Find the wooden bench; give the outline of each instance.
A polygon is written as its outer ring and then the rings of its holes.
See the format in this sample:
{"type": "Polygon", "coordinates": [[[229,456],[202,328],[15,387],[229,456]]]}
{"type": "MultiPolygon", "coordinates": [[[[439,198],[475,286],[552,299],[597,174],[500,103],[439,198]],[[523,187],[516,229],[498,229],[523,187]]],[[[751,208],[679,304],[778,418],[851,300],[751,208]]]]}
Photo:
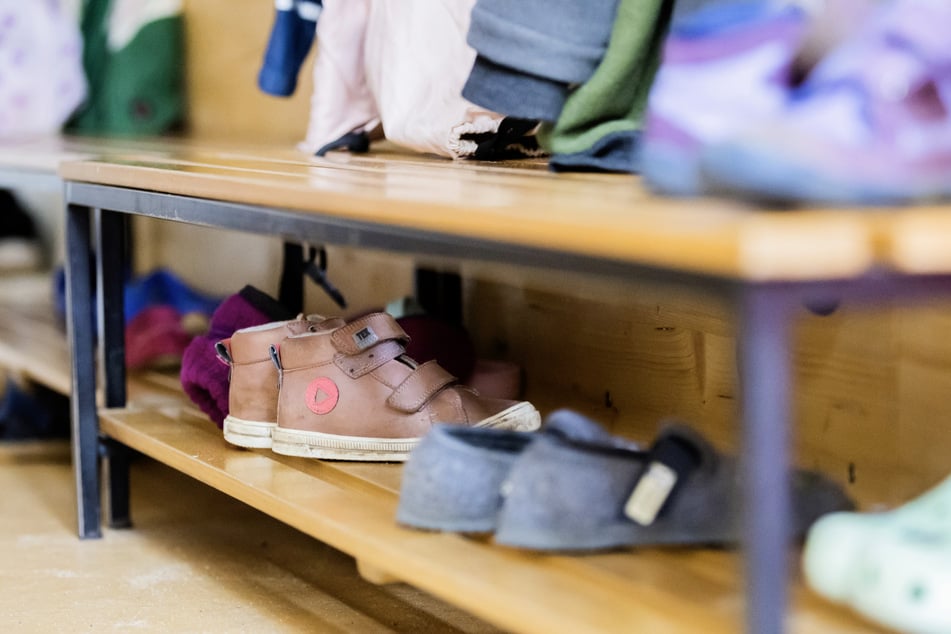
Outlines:
{"type": "MultiPolygon", "coordinates": [[[[66,340],[65,325],[58,320],[53,304],[53,282],[48,271],[10,275],[0,279],[0,367],[68,396],[71,390],[69,347],[66,340]]],[[[0,147],[0,188],[62,192],[63,181],[58,172],[60,163],[118,153],[158,151],[166,152],[178,142],[164,138],[135,139],[52,136],[32,139],[5,141],[0,147]]],[[[162,372],[142,371],[130,375],[130,397],[134,402],[155,403],[181,402],[184,398],[176,378],[162,372]]]]}
{"type": "MultiPolygon", "coordinates": [[[[447,162],[399,153],[358,156],[339,154],[320,159],[261,148],[212,149],[183,144],[160,151],[118,153],[99,159],[64,163],[59,171],[66,183],[70,283],[74,297],[89,297],[86,263],[94,238],[103,284],[106,410],[97,419],[91,329],[85,305],[72,305],[74,421],[78,446],[79,532],[86,537],[99,535],[100,508],[95,460],[99,432],[200,479],[354,556],[369,579],[406,581],[514,631],[735,631],[745,616],[747,631],[765,633],[783,629],[788,571],[785,532],[788,496],[784,481],[790,413],[790,330],[803,301],[833,297],[873,302],[886,298],[951,291],[946,271],[912,266],[901,246],[923,237],[909,213],[816,210],[767,212],[733,201],[656,199],[629,177],[601,175],[553,175],[536,163],[502,166],[447,162]],[[393,523],[401,467],[298,460],[228,447],[211,424],[189,407],[127,410],[120,322],[113,307],[121,305],[121,286],[112,274],[128,215],[398,252],[501,262],[621,279],[649,279],[725,298],[737,308],[742,394],[747,550],[745,557],[714,551],[653,551],[574,558],[514,552],[453,535],[434,535],[404,530],[393,523]]],[[[844,612],[816,599],[794,584],[791,626],[798,631],[862,631],[864,626],[844,612]]],[[[112,497],[124,490],[120,463],[111,469],[112,497]]],[[[544,410],[558,405],[557,394],[529,394],[544,410]]],[[[112,500],[112,522],[126,523],[122,501],[112,500]]]]}

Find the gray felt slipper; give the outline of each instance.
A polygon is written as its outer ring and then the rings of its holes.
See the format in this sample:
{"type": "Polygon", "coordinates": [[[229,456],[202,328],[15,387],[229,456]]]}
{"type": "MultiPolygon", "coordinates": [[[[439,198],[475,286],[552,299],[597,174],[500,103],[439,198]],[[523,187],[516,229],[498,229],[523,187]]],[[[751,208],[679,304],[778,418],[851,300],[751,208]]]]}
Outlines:
{"type": "MultiPolygon", "coordinates": [[[[673,545],[732,545],[740,540],[737,459],[718,454],[699,434],[682,425],[672,425],[663,430],[649,451],[632,451],[602,443],[545,435],[525,449],[502,486],[504,501],[496,524],[495,543],[536,550],[580,551],[632,546],[673,545]]],[[[796,470],[792,475],[794,505],[792,534],[799,537],[822,514],[854,508],[840,487],[818,473],[796,470]]]]}
{"type": "Polygon", "coordinates": [[[453,425],[435,425],[412,452],[403,472],[400,498],[396,520],[401,524],[420,529],[480,533],[493,531],[501,502],[500,487],[522,452],[540,437],[587,439],[608,446],[636,447],[633,443],[613,438],[597,424],[571,411],[561,410],[550,414],[540,432],[520,432],[453,425]]]}

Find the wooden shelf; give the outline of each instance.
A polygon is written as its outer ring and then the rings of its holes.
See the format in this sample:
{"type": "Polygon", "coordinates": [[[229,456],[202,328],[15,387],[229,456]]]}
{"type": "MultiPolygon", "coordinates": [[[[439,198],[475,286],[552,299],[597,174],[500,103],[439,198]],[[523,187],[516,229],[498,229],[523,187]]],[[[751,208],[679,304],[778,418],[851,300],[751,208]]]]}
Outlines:
{"type": "MultiPolygon", "coordinates": [[[[733,632],[741,630],[743,602],[739,554],[712,550],[652,549],[642,551],[581,556],[551,556],[513,550],[453,534],[419,532],[399,527],[394,520],[402,466],[390,464],[328,462],[280,456],[265,450],[245,450],[229,446],[208,419],[188,406],[150,409],[105,410],[101,414],[101,430],[109,436],[262,511],[356,558],[361,572],[372,581],[402,580],[509,630],[523,632],[733,632]]],[[[792,631],[877,632],[843,610],[815,598],[797,582],[793,591],[792,631]]]]}
{"type": "MultiPolygon", "coordinates": [[[[0,367],[20,377],[40,384],[67,396],[71,391],[70,354],[64,325],[58,321],[53,306],[53,285],[49,271],[18,275],[0,276],[0,367]]],[[[180,404],[188,401],[182,390],[177,372],[155,371],[147,370],[130,373],[128,379],[128,400],[132,406],[145,407],[161,404],[180,404]]]]}
{"type": "Polygon", "coordinates": [[[64,328],[57,322],[52,305],[52,281],[48,272],[0,277],[0,366],[23,377],[41,384],[63,394],[69,394],[71,387],[68,347],[64,328]]]}
{"type": "Polygon", "coordinates": [[[226,150],[184,141],[175,145],[149,147],[140,152],[113,151],[92,160],[62,162],[58,172],[64,180],[296,211],[342,222],[364,222],[406,230],[493,241],[652,266],[756,281],[838,279],[860,275],[873,265],[874,231],[865,214],[855,211],[794,210],[778,214],[754,213],[756,206],[724,199],[689,200],[653,197],[630,175],[564,175],[545,172],[543,163],[523,162],[517,166],[500,166],[428,158],[405,152],[375,152],[369,156],[336,153],[320,158],[278,150],[226,150]]]}

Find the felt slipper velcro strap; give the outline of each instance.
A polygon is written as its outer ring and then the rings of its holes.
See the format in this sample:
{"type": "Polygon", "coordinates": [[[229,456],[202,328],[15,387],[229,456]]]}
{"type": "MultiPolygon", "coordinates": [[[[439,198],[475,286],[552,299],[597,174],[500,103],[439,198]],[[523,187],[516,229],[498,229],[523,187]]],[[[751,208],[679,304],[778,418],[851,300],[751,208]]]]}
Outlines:
{"type": "Polygon", "coordinates": [[[410,338],[393,317],[385,313],[373,313],[350,323],[334,331],[331,337],[335,348],[345,354],[357,354],[382,341],[395,340],[408,343],[410,338]]]}
{"type": "Polygon", "coordinates": [[[394,391],[387,400],[388,405],[400,411],[408,413],[416,412],[438,392],[447,386],[457,381],[456,377],[446,371],[433,360],[419,365],[394,391]]]}
{"type": "Polygon", "coordinates": [[[643,526],[651,525],[669,502],[673,499],[687,477],[701,466],[704,452],[686,438],[671,434],[658,440],[648,454],[648,464],[642,472],[625,504],[624,512],[627,517],[643,526]]]}
{"type": "Polygon", "coordinates": [[[372,371],[405,353],[405,348],[401,342],[390,340],[377,344],[358,354],[352,355],[337,354],[334,359],[334,364],[352,378],[358,378],[372,371]]]}

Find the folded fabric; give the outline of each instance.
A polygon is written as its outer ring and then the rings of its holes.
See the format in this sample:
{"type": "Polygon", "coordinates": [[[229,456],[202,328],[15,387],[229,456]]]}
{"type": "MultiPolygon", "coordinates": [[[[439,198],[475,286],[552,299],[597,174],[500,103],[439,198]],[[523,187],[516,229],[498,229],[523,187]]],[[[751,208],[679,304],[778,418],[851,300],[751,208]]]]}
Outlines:
{"type": "Polygon", "coordinates": [[[176,365],[180,363],[185,349],[191,342],[196,333],[186,330],[184,316],[171,306],[161,305],[144,308],[125,327],[125,343],[126,365],[129,369],[139,369],[148,367],[176,365]]]}
{"type": "Polygon", "coordinates": [[[412,453],[403,473],[400,499],[397,511],[397,521],[404,525],[421,529],[466,532],[489,532],[495,530],[498,511],[502,504],[502,485],[516,461],[525,449],[543,435],[555,435],[612,442],[610,436],[596,423],[567,410],[561,410],[548,417],[542,430],[537,433],[517,432],[485,428],[462,427],[455,425],[436,425],[412,453]]]}
{"type": "Polygon", "coordinates": [[[15,2],[9,0],[0,4],[0,74],[4,78],[0,85],[0,138],[8,139],[34,135],[55,134],[86,96],[86,82],[82,65],[82,43],[78,27],[59,2],[15,2]]]}
{"type": "Polygon", "coordinates": [[[166,269],[160,268],[129,281],[125,286],[124,307],[127,322],[137,316],[141,311],[150,306],[162,305],[172,307],[181,314],[196,313],[211,315],[221,302],[221,298],[204,293],[191,287],[177,275],[166,269]]]}
{"type": "Polygon", "coordinates": [[[184,390],[195,404],[221,429],[229,410],[229,367],[220,361],[215,351],[215,343],[231,336],[239,329],[260,325],[274,321],[290,319],[295,315],[276,300],[252,286],[245,286],[240,292],[225,299],[212,315],[208,332],[194,338],[183,352],[180,379],[184,390]]]}
{"type": "Polygon", "coordinates": [[[180,0],[89,0],[83,2],[81,26],[83,35],[82,60],[89,86],[88,97],[68,125],[69,130],[89,134],[145,135],[166,132],[182,121],[185,109],[184,86],[184,24],[180,0]]]}
{"type": "Polygon", "coordinates": [[[592,0],[582,3],[566,0],[524,0],[517,2],[502,0],[479,0],[473,8],[467,41],[478,53],[461,94],[474,103],[493,111],[518,118],[556,121],[572,85],[586,82],[602,59],[614,21],[619,0],[592,0]]]}
{"type": "Polygon", "coordinates": [[[706,6],[713,4],[722,4],[724,0],[673,0],[674,10],[673,14],[675,20],[682,16],[690,14],[695,12],[706,6]]]}
{"type": "Polygon", "coordinates": [[[313,69],[313,91],[306,138],[299,146],[305,152],[323,154],[331,149],[346,148],[358,139],[365,138],[369,143],[369,133],[379,126],[380,118],[377,106],[366,82],[364,46],[370,6],[370,0],[324,0],[322,13],[316,28],[316,53],[313,69]]]}
{"type": "Polygon", "coordinates": [[[649,92],[659,63],[661,48],[670,22],[671,4],[663,0],[621,0],[604,56],[591,76],[568,97],[553,127],[545,126],[538,136],[542,146],[551,152],[550,167],[556,171],[592,171],[635,172],[639,170],[638,153],[644,112],[649,92]]]}
{"type": "Polygon", "coordinates": [[[891,511],[875,513],[835,513],[822,518],[809,530],[803,553],[803,569],[807,584],[825,598],[848,605],[867,618],[900,631],[916,634],[937,634],[951,631],[951,520],[951,478],[947,478],[927,492],[891,511]]]}
{"type": "Polygon", "coordinates": [[[275,0],[275,16],[261,68],[258,75],[258,86],[263,92],[278,96],[287,96],[293,94],[296,88],[299,71],[312,46],[318,21],[322,8],[322,0],[275,0]]]}
{"type": "Polygon", "coordinates": [[[82,42],[78,27],[60,2],[19,2],[8,0],[0,4],[0,75],[4,79],[0,84],[0,137],[5,139],[57,133],[65,121],[81,103],[86,95],[86,82],[82,66],[82,42]]]}
{"type": "MultiPolygon", "coordinates": [[[[127,324],[146,308],[156,306],[165,306],[173,308],[181,315],[197,314],[210,317],[221,302],[221,298],[209,295],[193,288],[175,274],[165,269],[157,269],[128,281],[124,285],[124,317],[127,324]]],[[[65,269],[61,266],[54,271],[52,287],[54,310],[58,319],[64,324],[66,320],[66,284],[65,269]]],[[[89,267],[90,279],[93,286],[90,304],[93,324],[96,320],[95,293],[96,276],[94,259],[90,259],[89,267]]]]}
{"type": "Polygon", "coordinates": [[[533,134],[537,122],[514,122],[503,115],[475,105],[459,95],[476,53],[464,42],[473,0],[407,0],[398,4],[381,0],[326,0],[317,28],[317,54],[314,66],[314,87],[307,137],[298,147],[321,156],[332,150],[367,151],[371,142],[383,137],[412,150],[453,158],[469,157],[488,160],[541,155],[533,134]]]}
{"type": "Polygon", "coordinates": [[[381,116],[384,134],[387,139],[414,150],[454,158],[472,156],[479,146],[472,136],[497,133],[504,116],[468,101],[460,96],[476,52],[465,43],[473,0],[404,0],[398,3],[375,0],[371,3],[365,42],[366,80],[381,116]]]}
{"type": "MultiPolygon", "coordinates": [[[[595,441],[573,439],[549,435],[536,439],[513,466],[505,486],[505,499],[499,515],[495,538],[497,544],[543,551],[582,551],[638,546],[677,545],[733,545],[740,541],[739,506],[739,469],[735,458],[718,453],[701,435],[682,424],[667,424],[648,451],[631,450],[595,441]]],[[[817,518],[831,512],[854,508],[840,487],[820,474],[797,469],[791,473],[793,508],[790,536],[800,537],[817,518]]]]}

